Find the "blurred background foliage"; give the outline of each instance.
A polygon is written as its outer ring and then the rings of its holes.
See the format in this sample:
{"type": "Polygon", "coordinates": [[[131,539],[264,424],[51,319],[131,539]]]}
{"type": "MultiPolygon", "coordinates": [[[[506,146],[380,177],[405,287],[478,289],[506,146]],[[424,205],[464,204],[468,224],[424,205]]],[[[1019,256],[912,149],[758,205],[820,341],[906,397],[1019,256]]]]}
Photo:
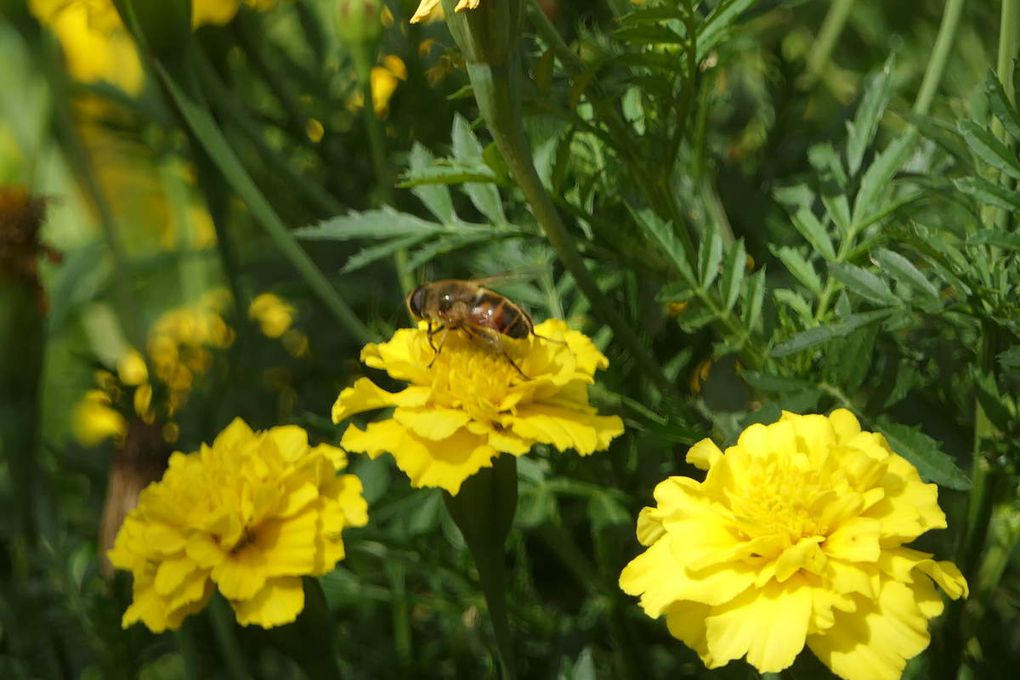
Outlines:
{"type": "MultiPolygon", "coordinates": [[[[561,317],[595,337],[612,362],[592,396],[602,410],[623,415],[629,431],[609,451],[586,460],[544,452],[520,460],[521,501],[509,546],[511,618],[524,677],[748,677],[741,663],[710,673],[657,622],[649,620],[615,587],[620,568],[637,553],[633,521],[659,479],[692,471],[681,460],[687,445],[706,435],[728,444],[747,423],[773,421],[780,412],[850,408],[939,486],[950,526],[922,546],[957,560],[973,586],[971,601],[948,608],[929,652],[907,668],[910,677],[1007,677],[1020,657],[1017,482],[1020,252],[1015,59],[1020,26],[1016,2],[716,1],[702,3],[552,0],[530,3],[524,37],[525,119],[537,168],[598,284],[646,343],[662,376],[651,375],[614,337],[557,259],[479,121],[460,57],[443,23],[407,24],[417,2],[393,0],[369,23],[338,19],[346,0],[195,4],[197,28],[182,44],[171,39],[140,53],[110,3],[2,0],[0,15],[0,214],[45,217],[27,290],[4,281],[3,343],[4,409],[0,513],[0,673],[5,677],[299,677],[298,669],[262,631],[240,628],[216,605],[172,635],[120,629],[127,584],[105,580],[100,548],[124,501],[157,475],[170,450],[194,451],[238,414],[258,428],[291,421],[334,443],[341,433],[325,414],[338,391],[362,374],[360,347],[408,323],[402,297],[421,280],[513,274],[500,288],[540,318],[561,317]],[[11,311],[45,311],[45,330],[11,311]]],[[[353,462],[370,502],[370,525],[348,537],[348,558],[321,582],[336,628],[335,651],[349,677],[479,677],[495,673],[492,636],[466,548],[435,490],[412,490],[387,458],[353,462]]],[[[823,669],[803,658],[789,677],[824,677],[823,669]]]]}

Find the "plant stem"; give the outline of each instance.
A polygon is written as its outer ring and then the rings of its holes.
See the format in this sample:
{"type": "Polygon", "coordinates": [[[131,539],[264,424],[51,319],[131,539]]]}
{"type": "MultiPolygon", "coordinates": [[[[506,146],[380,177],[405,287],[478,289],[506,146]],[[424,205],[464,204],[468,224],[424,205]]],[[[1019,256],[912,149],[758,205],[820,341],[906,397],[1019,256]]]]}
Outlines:
{"type": "Polygon", "coordinates": [[[164,64],[156,60],[155,70],[191,132],[233,189],[246,204],[254,217],[262,226],[279,250],[328,309],[356,340],[364,344],[374,339],[372,332],[355,314],[308,255],[296,241],[236,156],[203,103],[193,97],[164,64]]]}
{"type": "MultiPolygon", "coordinates": [[[[996,73],[1010,104],[1016,104],[1014,82],[1014,61],[1020,48],[1020,0],[1002,0],[999,40],[996,73]]],[[[1004,144],[1009,149],[1013,149],[1014,141],[997,118],[993,117],[992,124],[992,131],[1004,144]]],[[[993,220],[1001,230],[1008,228],[1010,213],[1000,208],[994,208],[993,220]]],[[[999,183],[1011,189],[1016,185],[1007,174],[999,173],[999,183]]]]}
{"type": "MultiPolygon", "coordinates": [[[[916,99],[913,108],[914,114],[925,115],[929,112],[932,101],[943,75],[947,61],[953,45],[964,3],[964,0],[947,0],[934,46],[916,99]]],[[[911,128],[915,134],[917,128],[911,128]]]]}
{"type": "Polygon", "coordinates": [[[798,84],[802,90],[808,90],[812,88],[821,76],[830,58],[838,39],[844,28],[855,0],[833,0],[820,28],[816,39],[812,44],[806,59],[805,71],[802,75],[798,84]]]}
{"type": "Polygon", "coordinates": [[[209,609],[214,635],[223,656],[229,677],[235,680],[245,680],[250,677],[245,664],[244,658],[238,643],[234,628],[234,617],[225,600],[219,596],[215,596],[210,603],[209,609]]]}

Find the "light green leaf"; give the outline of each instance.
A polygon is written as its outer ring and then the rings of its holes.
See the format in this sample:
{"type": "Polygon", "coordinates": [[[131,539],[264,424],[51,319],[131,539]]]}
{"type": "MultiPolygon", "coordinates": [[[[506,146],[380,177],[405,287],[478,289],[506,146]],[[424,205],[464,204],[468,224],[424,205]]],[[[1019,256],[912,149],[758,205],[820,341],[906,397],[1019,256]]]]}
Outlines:
{"type": "Polygon", "coordinates": [[[1015,179],[1020,179],[1020,162],[1014,154],[999,140],[989,131],[970,120],[963,120],[958,123],[958,128],[971,150],[986,163],[991,166],[1015,179]]]}
{"type": "Polygon", "coordinates": [[[880,247],[871,253],[872,260],[885,271],[902,284],[925,295],[936,302],[939,298],[938,289],[932,284],[916,266],[900,254],[880,247]]]}
{"type": "Polygon", "coordinates": [[[1010,211],[1020,211],[1020,194],[1013,190],[994,183],[982,177],[966,177],[954,180],[954,185],[962,192],[972,196],[983,203],[1010,211]]]}
{"type": "Polygon", "coordinates": [[[777,249],[773,248],[773,253],[777,256],[791,274],[803,285],[816,296],[820,296],[823,288],[821,280],[811,264],[796,249],[786,246],[777,249]]]}
{"type": "Polygon", "coordinates": [[[824,227],[813,213],[809,207],[803,206],[795,213],[792,219],[793,225],[798,231],[815,249],[824,258],[831,261],[835,259],[835,252],[831,241],[824,227]]]}
{"type": "Polygon", "coordinates": [[[878,126],[889,100],[890,92],[890,85],[893,62],[891,57],[885,64],[880,72],[871,76],[867,79],[863,96],[855,114],[853,121],[847,124],[848,131],[847,144],[847,159],[850,175],[856,175],[860,169],[866,150],[874,139],[878,126]]]}
{"type": "Polygon", "coordinates": [[[724,308],[728,311],[732,309],[739,297],[746,267],[746,253],[742,239],[738,239],[730,248],[724,265],[720,287],[720,291],[724,304],[724,308]]]}
{"type": "Polygon", "coordinates": [[[353,212],[346,215],[334,217],[314,225],[294,230],[293,235],[304,240],[321,240],[344,241],[358,239],[387,239],[412,235],[425,236],[441,232],[443,227],[406,213],[399,212],[387,206],[381,209],[361,212],[353,212]]]}
{"type": "Polygon", "coordinates": [[[854,265],[833,262],[829,264],[829,270],[831,274],[853,292],[877,304],[890,305],[899,304],[899,300],[893,293],[885,282],[874,273],[854,265]]]}
{"type": "Polygon", "coordinates": [[[830,325],[808,329],[775,346],[770,354],[776,358],[784,357],[827,342],[834,338],[846,336],[855,330],[870,324],[881,322],[893,314],[896,309],[882,309],[862,313],[852,314],[830,325]]]}
{"type": "Polygon", "coordinates": [[[710,235],[704,237],[700,245],[698,256],[699,277],[701,288],[708,291],[718,275],[722,256],[722,240],[717,229],[712,228],[710,235]]]}

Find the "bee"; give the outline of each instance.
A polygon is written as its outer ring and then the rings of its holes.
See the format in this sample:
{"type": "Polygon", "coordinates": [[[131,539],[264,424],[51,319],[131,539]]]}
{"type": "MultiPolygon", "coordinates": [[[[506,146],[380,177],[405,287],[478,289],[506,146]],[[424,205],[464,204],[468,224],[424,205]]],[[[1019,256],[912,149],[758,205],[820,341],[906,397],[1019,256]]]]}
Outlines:
{"type": "Polygon", "coordinates": [[[428,321],[428,343],[435,353],[433,363],[440,353],[447,331],[460,331],[470,338],[493,348],[500,352],[523,378],[529,379],[508,354],[502,343],[502,338],[525,339],[534,333],[534,324],[528,313],[508,298],[490,290],[473,281],[450,279],[421,284],[406,297],[408,311],[414,319],[428,321]],[[443,333],[438,347],[433,343],[433,338],[439,332],[443,333]]]}

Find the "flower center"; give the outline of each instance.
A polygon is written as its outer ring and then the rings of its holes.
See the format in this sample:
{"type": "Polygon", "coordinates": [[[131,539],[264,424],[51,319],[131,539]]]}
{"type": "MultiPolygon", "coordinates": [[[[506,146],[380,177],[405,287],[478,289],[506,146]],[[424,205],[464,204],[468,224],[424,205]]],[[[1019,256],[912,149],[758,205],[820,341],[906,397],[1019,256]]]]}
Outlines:
{"type": "Polygon", "coordinates": [[[743,530],[750,538],[771,537],[779,538],[785,545],[795,545],[801,538],[824,537],[829,528],[823,526],[818,512],[819,502],[823,496],[829,497],[834,493],[830,478],[818,470],[800,466],[790,458],[777,456],[758,464],[748,477],[748,485],[739,498],[734,500],[733,509],[743,530]]]}
{"type": "MultiPolygon", "coordinates": [[[[518,342],[501,336],[492,340],[471,337],[462,331],[448,331],[445,338],[435,337],[434,341],[440,351],[431,367],[433,400],[438,405],[465,410],[478,420],[491,419],[503,409],[502,405],[511,388],[526,380],[514,365],[520,367],[521,354],[518,342]]],[[[427,347],[424,352],[427,357],[432,351],[427,347]]]]}

